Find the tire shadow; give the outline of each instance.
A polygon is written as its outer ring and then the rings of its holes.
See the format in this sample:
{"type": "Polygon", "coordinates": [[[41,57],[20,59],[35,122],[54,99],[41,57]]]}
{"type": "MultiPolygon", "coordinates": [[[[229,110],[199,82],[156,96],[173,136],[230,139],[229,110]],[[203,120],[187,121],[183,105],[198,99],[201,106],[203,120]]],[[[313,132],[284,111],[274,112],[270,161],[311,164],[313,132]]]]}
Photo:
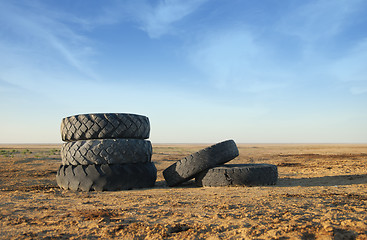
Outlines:
{"type": "MultiPolygon", "coordinates": [[[[293,187],[298,186],[302,187],[323,186],[335,186],[348,185],[363,184],[367,184],[367,174],[362,174],[360,175],[351,175],[329,176],[320,177],[306,178],[279,178],[278,181],[274,187],[293,187]]],[[[175,189],[184,188],[198,188],[196,185],[194,179],[174,187],[169,187],[164,179],[160,181],[156,181],[154,188],[157,189],[177,188],[175,189]]]]}
{"type": "Polygon", "coordinates": [[[168,186],[165,180],[160,180],[162,181],[156,181],[154,188],[158,189],[175,188],[199,188],[196,185],[194,180],[190,180],[187,182],[185,182],[177,186],[171,187],[168,186]]]}
{"type": "Polygon", "coordinates": [[[351,175],[329,176],[320,177],[308,178],[279,178],[277,183],[276,186],[281,187],[286,187],[299,186],[303,187],[318,186],[331,186],[346,185],[363,184],[367,184],[367,174],[363,174],[359,175],[351,175]]]}

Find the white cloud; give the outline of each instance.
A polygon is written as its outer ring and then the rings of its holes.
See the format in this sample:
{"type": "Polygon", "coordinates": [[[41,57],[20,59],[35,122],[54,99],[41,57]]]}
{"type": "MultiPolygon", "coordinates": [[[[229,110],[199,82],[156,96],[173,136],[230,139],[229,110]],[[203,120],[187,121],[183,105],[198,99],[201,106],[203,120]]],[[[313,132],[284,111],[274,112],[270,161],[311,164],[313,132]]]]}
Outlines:
{"type": "Polygon", "coordinates": [[[301,49],[302,55],[298,61],[305,66],[303,70],[303,75],[308,76],[312,79],[336,84],[342,86],[353,94],[363,94],[367,92],[367,72],[366,68],[367,56],[367,40],[362,38],[349,40],[353,38],[352,33],[354,24],[358,24],[359,19],[358,15],[363,13],[361,9],[365,9],[367,3],[362,0],[341,0],[335,1],[322,0],[304,4],[291,13],[284,16],[278,25],[277,30],[286,35],[295,36],[301,41],[301,49]],[[321,76],[325,79],[310,77],[313,72],[314,76],[321,76]]]}
{"type": "MultiPolygon", "coordinates": [[[[7,81],[5,81],[1,79],[0,80],[0,93],[5,94],[3,93],[18,91],[22,91],[23,89],[23,88],[16,84],[11,83],[7,81]]],[[[0,98],[1,100],[1,95],[0,98]]]]}
{"type": "Polygon", "coordinates": [[[276,30],[299,37],[302,40],[306,42],[314,42],[321,39],[327,39],[335,36],[343,29],[350,15],[360,8],[360,4],[364,2],[360,0],[340,0],[336,1],[323,0],[308,2],[295,8],[295,10],[283,17],[276,30]]]}
{"type": "MultiPolygon", "coordinates": [[[[0,26],[0,34],[8,36],[0,40],[0,45],[4,46],[8,45],[18,49],[30,49],[27,53],[30,59],[32,54],[38,57],[35,61],[42,61],[42,55],[51,56],[73,67],[80,72],[92,78],[97,76],[89,66],[88,62],[88,58],[93,52],[92,48],[88,45],[88,40],[80,34],[73,30],[70,26],[62,21],[70,21],[66,17],[61,14],[55,16],[50,12],[40,6],[25,5],[19,8],[16,4],[2,2],[0,5],[0,18],[2,22],[2,26],[0,26]],[[6,40],[10,36],[12,40],[6,40]],[[65,17],[64,20],[59,18],[65,17]]],[[[44,62],[47,66],[47,61],[45,58],[44,62]]],[[[31,62],[28,64],[35,64],[31,62]]]]}
{"type": "Polygon", "coordinates": [[[174,25],[195,11],[208,0],[188,0],[184,1],[178,0],[160,0],[156,1],[142,0],[126,0],[124,1],[112,1],[106,4],[100,6],[100,11],[94,16],[87,16],[83,18],[77,18],[74,16],[69,16],[69,20],[78,24],[87,29],[93,29],[93,28],[105,25],[118,24],[122,22],[134,22],[138,28],[147,33],[150,38],[158,38],[164,35],[177,33],[174,25]]]}
{"type": "Polygon", "coordinates": [[[156,6],[152,6],[151,4],[146,1],[141,2],[132,4],[128,7],[132,16],[133,20],[137,21],[140,25],[140,28],[148,34],[152,38],[158,38],[163,35],[173,33],[175,30],[173,24],[183,19],[192,13],[199,8],[199,7],[208,0],[189,0],[185,1],[175,0],[164,0],[159,2],[156,6]]]}
{"type": "Polygon", "coordinates": [[[362,94],[367,93],[367,65],[366,67],[367,59],[367,39],[360,42],[345,55],[342,57],[330,63],[327,71],[328,71],[332,78],[336,80],[340,83],[342,83],[348,86],[352,94],[362,94]]]}
{"type": "MultiPolygon", "coordinates": [[[[303,86],[321,86],[327,88],[332,83],[337,84],[341,82],[354,81],[344,86],[354,94],[360,94],[365,92],[366,84],[367,41],[356,40],[352,43],[338,39],[339,34],[344,33],[354,22],[358,10],[363,2],[359,0],[345,1],[328,1],[322,0],[298,6],[294,11],[290,11],[283,15],[282,19],[274,19],[274,29],[248,27],[250,23],[227,25],[223,24],[220,29],[199,33],[202,37],[195,37],[200,40],[192,46],[187,47],[189,58],[192,64],[210,80],[218,88],[228,88],[239,91],[257,93],[270,93],[274,90],[283,90],[289,87],[294,87],[301,90],[303,86]],[[325,47],[332,44],[336,46],[344,46],[338,54],[325,47]],[[288,48],[287,43],[293,44],[288,48]]],[[[313,89],[302,89],[307,92],[313,89]]]]}
{"type": "Polygon", "coordinates": [[[189,50],[189,57],[192,63],[212,81],[217,88],[230,88],[245,92],[251,92],[258,93],[284,87],[290,78],[290,74],[280,68],[278,68],[271,49],[265,45],[260,43],[251,33],[242,28],[237,30],[225,30],[208,34],[194,47],[189,50]]]}

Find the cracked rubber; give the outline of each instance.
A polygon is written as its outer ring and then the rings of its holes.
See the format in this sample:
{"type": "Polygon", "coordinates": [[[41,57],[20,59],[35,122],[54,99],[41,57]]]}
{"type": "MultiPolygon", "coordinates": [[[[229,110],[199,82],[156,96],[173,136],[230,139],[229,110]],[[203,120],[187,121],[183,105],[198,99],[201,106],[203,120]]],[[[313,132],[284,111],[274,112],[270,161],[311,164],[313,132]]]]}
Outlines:
{"type": "Polygon", "coordinates": [[[214,187],[217,186],[237,186],[241,185],[250,186],[273,185],[277,183],[278,175],[277,166],[269,164],[226,164],[209,169],[202,172],[197,175],[195,179],[196,185],[201,187],[202,186],[214,187]]]}
{"type": "Polygon", "coordinates": [[[62,165],[80,165],[103,164],[113,164],[136,163],[150,162],[152,154],[152,146],[150,141],[138,139],[98,139],[94,140],[83,140],[65,143],[63,145],[61,149],[61,153],[62,165]]]}
{"type": "Polygon", "coordinates": [[[153,162],[148,163],[120,164],[107,165],[109,164],[95,165],[61,165],[58,170],[56,175],[56,179],[58,186],[65,190],[82,191],[106,191],[127,190],[135,188],[149,188],[154,186],[157,176],[157,170],[153,162]]]}
{"type": "Polygon", "coordinates": [[[163,171],[163,175],[169,187],[170,186],[176,186],[195,177],[195,175],[202,171],[213,167],[217,165],[225,163],[231,160],[239,155],[238,148],[233,140],[228,140],[216,144],[192,154],[180,160],[173,164],[163,171]]]}
{"type": "Polygon", "coordinates": [[[144,116],[134,114],[118,113],[101,113],[99,114],[83,114],[67,117],[62,119],[61,128],[62,141],[72,141],[94,139],[116,138],[149,139],[150,127],[149,119],[144,116]]]}

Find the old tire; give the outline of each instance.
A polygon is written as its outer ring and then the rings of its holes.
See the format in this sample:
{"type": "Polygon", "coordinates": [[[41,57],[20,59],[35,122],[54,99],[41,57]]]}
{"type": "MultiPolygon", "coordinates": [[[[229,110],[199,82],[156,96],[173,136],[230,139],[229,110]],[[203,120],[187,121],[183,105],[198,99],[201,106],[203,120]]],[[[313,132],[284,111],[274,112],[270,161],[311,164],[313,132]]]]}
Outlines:
{"type": "Polygon", "coordinates": [[[250,186],[273,185],[277,183],[278,175],[277,166],[269,164],[226,164],[209,169],[204,171],[200,173],[196,176],[195,181],[197,186],[230,186],[243,185],[250,186]]]}
{"type": "Polygon", "coordinates": [[[109,164],[95,165],[61,165],[58,170],[56,176],[57,185],[66,190],[81,191],[89,191],[93,190],[98,191],[104,191],[127,190],[135,188],[149,188],[154,186],[157,175],[157,170],[153,162],[148,163],[120,164],[107,165],[109,164]]]}
{"type": "Polygon", "coordinates": [[[81,114],[63,118],[61,125],[61,135],[63,141],[72,141],[94,139],[116,138],[149,139],[150,127],[149,119],[144,116],[134,114],[116,113],[102,113],[100,114],[81,114]]]}
{"type": "Polygon", "coordinates": [[[152,150],[152,146],[150,141],[138,139],[97,139],[95,140],[83,140],[65,143],[63,145],[61,149],[61,153],[62,165],[80,165],[103,164],[114,164],[137,163],[151,162],[152,150]]]}
{"type": "Polygon", "coordinates": [[[191,179],[200,172],[213,167],[217,165],[222,164],[231,160],[239,155],[238,148],[233,140],[228,140],[223,142],[216,144],[192,154],[180,160],[173,164],[163,171],[164,178],[169,186],[175,186],[180,184],[191,179]]]}

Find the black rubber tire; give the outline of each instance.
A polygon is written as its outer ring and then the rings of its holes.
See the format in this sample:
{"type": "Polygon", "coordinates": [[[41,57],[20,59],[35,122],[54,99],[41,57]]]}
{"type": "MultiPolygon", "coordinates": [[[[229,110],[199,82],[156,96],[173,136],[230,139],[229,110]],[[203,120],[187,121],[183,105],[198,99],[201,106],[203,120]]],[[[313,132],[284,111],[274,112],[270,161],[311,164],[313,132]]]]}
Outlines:
{"type": "Polygon", "coordinates": [[[105,191],[128,190],[135,188],[149,188],[154,186],[157,176],[157,170],[153,162],[148,163],[122,164],[114,164],[110,165],[106,164],[98,165],[61,165],[58,170],[56,176],[57,185],[63,189],[77,191],[105,191]]]}
{"type": "Polygon", "coordinates": [[[63,118],[61,125],[61,135],[63,141],[72,141],[94,139],[116,138],[149,139],[150,127],[149,119],[144,116],[134,114],[118,113],[101,113],[99,114],[81,114],[63,118]]]}
{"type": "Polygon", "coordinates": [[[195,181],[197,186],[239,186],[241,185],[250,186],[273,185],[277,183],[278,175],[277,166],[269,164],[226,164],[209,169],[204,171],[200,173],[196,176],[195,181]]]}
{"type": "Polygon", "coordinates": [[[170,186],[176,186],[195,177],[195,175],[202,171],[213,167],[217,165],[225,163],[231,160],[239,155],[238,148],[233,140],[229,140],[216,144],[192,154],[178,161],[167,168],[163,171],[163,175],[169,187],[170,186]]]}
{"type": "Polygon", "coordinates": [[[83,140],[65,143],[62,145],[61,152],[62,165],[80,165],[103,164],[117,164],[150,162],[152,154],[152,146],[150,141],[138,139],[98,139],[94,140],[83,140]]]}

